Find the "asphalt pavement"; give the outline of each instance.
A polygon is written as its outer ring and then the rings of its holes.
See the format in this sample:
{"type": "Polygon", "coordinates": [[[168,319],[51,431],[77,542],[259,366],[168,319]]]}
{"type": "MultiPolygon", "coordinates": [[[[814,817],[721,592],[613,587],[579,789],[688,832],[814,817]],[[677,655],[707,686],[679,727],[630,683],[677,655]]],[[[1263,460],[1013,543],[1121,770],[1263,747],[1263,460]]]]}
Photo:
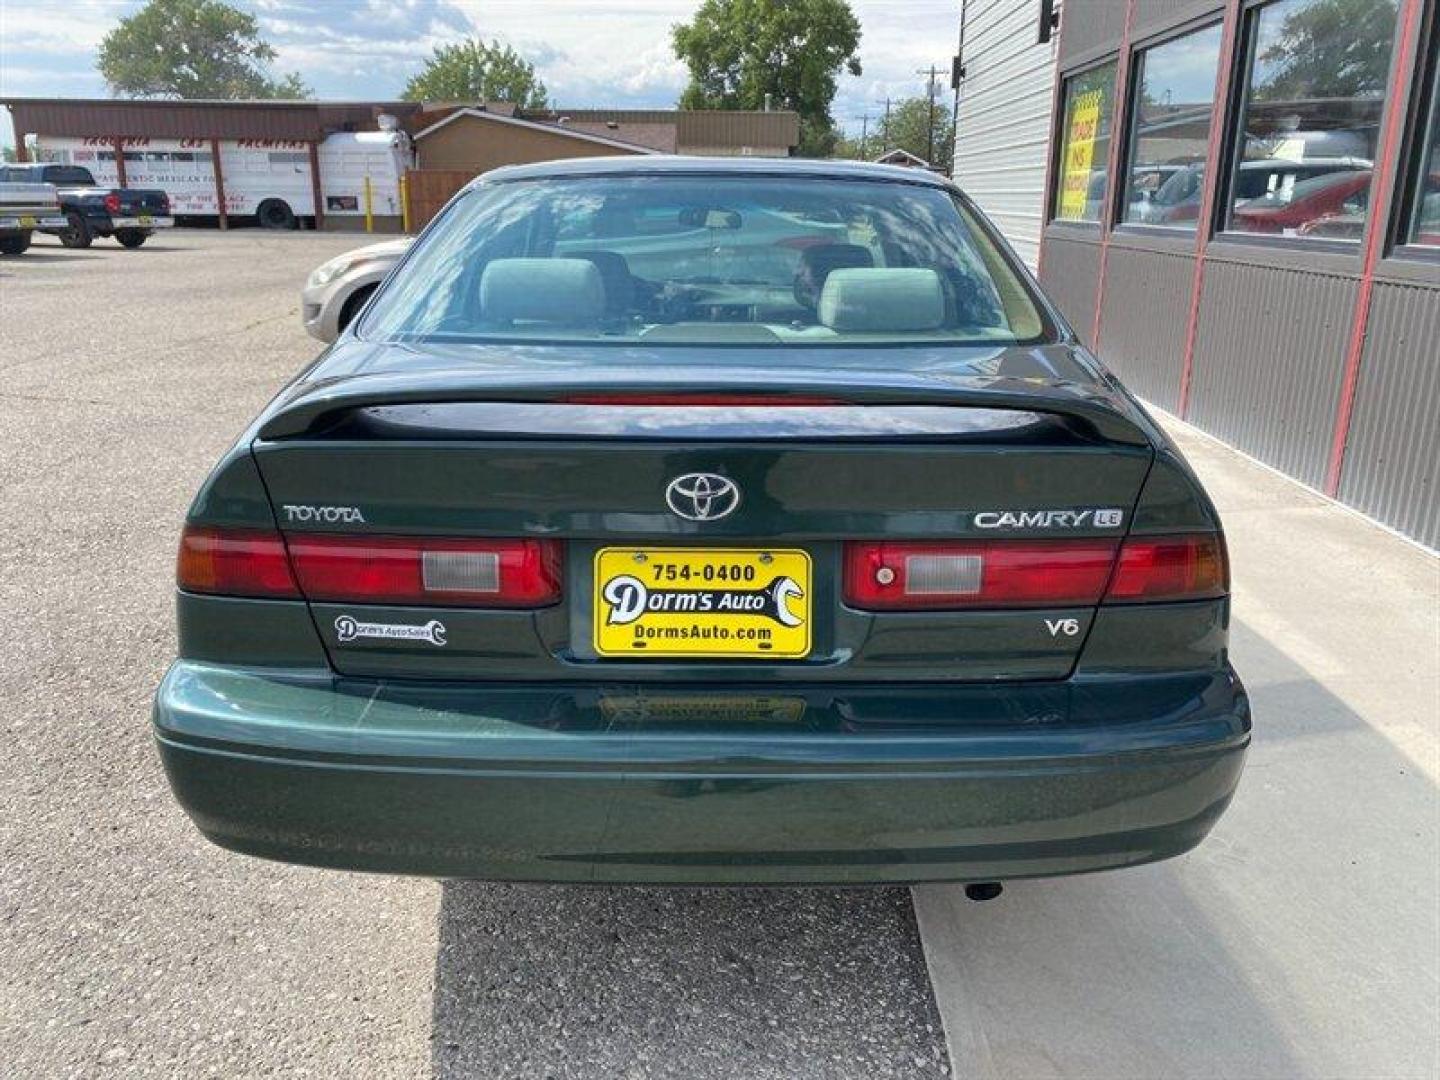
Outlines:
{"type": "Polygon", "coordinates": [[[187,231],[160,236],[133,252],[106,241],[79,252],[42,237],[25,257],[0,260],[0,722],[8,748],[0,778],[0,1076],[616,1077],[937,1077],[949,1072],[908,891],[567,889],[437,882],[296,868],[225,853],[203,840],[171,800],[149,735],[149,698],[173,652],[172,561],[187,501],[248,418],[320,349],[298,325],[298,291],[307,272],[324,259],[365,242],[354,235],[187,231]]]}

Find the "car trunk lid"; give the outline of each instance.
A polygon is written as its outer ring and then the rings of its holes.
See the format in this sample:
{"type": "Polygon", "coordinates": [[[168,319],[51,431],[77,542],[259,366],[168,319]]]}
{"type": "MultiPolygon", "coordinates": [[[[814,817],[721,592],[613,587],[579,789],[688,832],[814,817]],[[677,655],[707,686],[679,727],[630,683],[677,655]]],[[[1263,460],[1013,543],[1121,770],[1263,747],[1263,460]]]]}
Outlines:
{"type": "MultiPolygon", "coordinates": [[[[862,541],[970,543],[982,550],[1012,544],[1117,548],[1153,454],[1144,430],[1104,388],[1003,378],[961,381],[896,376],[838,390],[803,372],[735,385],[725,378],[576,378],[574,374],[520,378],[439,372],[355,377],[301,385],[277,402],[257,427],[252,447],[293,558],[296,542],[333,535],[419,538],[419,547],[454,539],[544,541],[560,551],[561,600],[525,611],[454,601],[380,603],[311,596],[312,611],[335,666],[343,673],[465,679],[566,678],[628,682],[730,678],[783,682],[846,680],[980,680],[1064,677],[1072,668],[1098,600],[898,611],[864,610],[845,600],[846,545],[862,541]],[[774,590],[804,559],[804,598],[788,601],[806,622],[804,645],[781,656],[752,649],[718,656],[607,651],[603,628],[617,613],[604,594],[626,560],[652,574],[658,565],[747,575],[740,581],[711,583],[712,600],[780,608],[774,590]],[[681,515],[667,498],[677,478],[720,477],[740,493],[736,509],[698,521],[681,515]]],[[[687,593],[686,583],[651,581],[650,593],[687,593]]]]}

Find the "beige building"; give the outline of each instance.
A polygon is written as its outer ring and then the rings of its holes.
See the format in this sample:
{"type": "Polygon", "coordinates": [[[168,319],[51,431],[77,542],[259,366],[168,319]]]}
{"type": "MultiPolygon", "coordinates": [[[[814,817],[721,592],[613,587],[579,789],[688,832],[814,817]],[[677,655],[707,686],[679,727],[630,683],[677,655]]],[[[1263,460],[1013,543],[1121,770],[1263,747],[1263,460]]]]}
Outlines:
{"type": "Polygon", "coordinates": [[[504,165],[576,157],[644,155],[662,152],[648,146],[576,127],[534,121],[482,108],[468,107],[453,110],[434,123],[417,131],[413,137],[417,167],[422,170],[448,170],[478,174],[504,165]]]}
{"type": "Polygon", "coordinates": [[[701,155],[786,157],[793,154],[799,138],[799,118],[794,112],[757,112],[593,109],[534,111],[517,109],[506,103],[428,104],[409,122],[415,142],[419,169],[473,169],[476,173],[502,165],[569,157],[657,153],[701,155]]]}

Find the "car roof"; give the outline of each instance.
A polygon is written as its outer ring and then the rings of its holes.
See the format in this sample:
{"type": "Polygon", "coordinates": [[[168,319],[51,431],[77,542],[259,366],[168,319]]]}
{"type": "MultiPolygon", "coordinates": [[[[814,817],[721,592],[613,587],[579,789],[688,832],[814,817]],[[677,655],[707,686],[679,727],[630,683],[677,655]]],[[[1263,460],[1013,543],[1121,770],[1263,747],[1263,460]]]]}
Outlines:
{"type": "Polygon", "coordinates": [[[741,157],[708,157],[673,155],[639,155],[579,158],[506,166],[485,173],[472,183],[479,184],[520,180],[585,176],[722,175],[752,176],[757,175],[879,180],[945,188],[951,186],[947,179],[927,170],[866,162],[793,158],[741,157]]]}

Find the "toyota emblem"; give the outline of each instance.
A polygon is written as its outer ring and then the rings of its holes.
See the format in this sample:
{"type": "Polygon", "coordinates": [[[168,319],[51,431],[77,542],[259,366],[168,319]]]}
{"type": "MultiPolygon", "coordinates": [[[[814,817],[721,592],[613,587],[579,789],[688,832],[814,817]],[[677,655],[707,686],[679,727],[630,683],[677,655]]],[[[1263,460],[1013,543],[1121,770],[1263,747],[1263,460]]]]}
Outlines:
{"type": "Polygon", "coordinates": [[[680,517],[693,521],[713,521],[726,517],[740,505],[740,488],[731,480],[715,473],[689,473],[674,478],[666,488],[666,502],[670,509],[680,517]]]}

